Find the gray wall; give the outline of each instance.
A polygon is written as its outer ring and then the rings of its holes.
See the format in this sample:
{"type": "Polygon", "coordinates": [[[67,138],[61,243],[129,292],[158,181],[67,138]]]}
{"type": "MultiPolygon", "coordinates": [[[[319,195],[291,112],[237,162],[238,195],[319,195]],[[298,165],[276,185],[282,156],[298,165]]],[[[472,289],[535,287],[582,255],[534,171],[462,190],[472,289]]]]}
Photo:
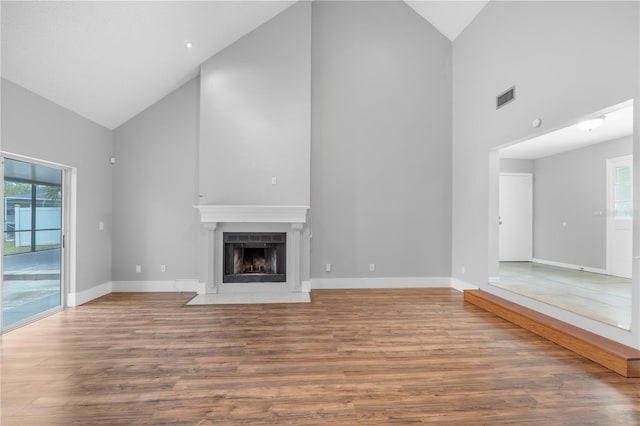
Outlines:
{"type": "Polygon", "coordinates": [[[631,136],[535,160],[534,176],[534,221],[533,232],[534,258],[587,267],[606,269],[606,216],[593,215],[594,211],[607,212],[606,189],[607,176],[606,163],[607,159],[633,154],[631,136]],[[567,226],[562,226],[562,222],[566,222],[567,226]]]}
{"type": "Polygon", "coordinates": [[[633,2],[536,2],[505,1],[488,3],[478,16],[453,44],[453,271],[455,277],[477,285],[486,283],[488,275],[487,259],[489,210],[476,207],[488,204],[489,186],[489,152],[500,145],[535,135],[530,123],[535,118],[542,118],[543,126],[538,132],[545,132],[590,113],[635,97],[638,93],[638,4],[633,2]],[[516,84],[516,101],[499,110],[495,110],[495,95],[516,84]],[[460,273],[464,265],[467,273],[460,273]]]}
{"type": "Polygon", "coordinates": [[[533,173],[534,169],[534,160],[524,159],[510,159],[504,158],[500,160],[500,172],[505,173],[533,173]]]}
{"type": "Polygon", "coordinates": [[[76,291],[83,291],[111,280],[112,185],[112,168],[109,162],[112,151],[112,135],[111,131],[88,120],[2,78],[1,102],[2,120],[1,138],[3,151],[13,153],[77,168],[76,291]],[[101,221],[105,223],[105,229],[101,232],[98,225],[101,221]]]}
{"type": "Polygon", "coordinates": [[[113,281],[196,279],[196,246],[199,229],[199,218],[193,206],[197,204],[197,157],[199,94],[199,79],[194,79],[150,107],[118,128],[114,132],[114,154],[117,161],[114,167],[114,186],[113,205],[114,219],[113,281]],[[142,273],[136,273],[134,267],[139,263],[142,267],[142,273]],[[159,267],[166,264],[166,272],[162,273],[159,267]]]}
{"type": "Polygon", "coordinates": [[[311,225],[313,236],[311,243],[311,278],[450,276],[451,112],[451,42],[402,2],[314,2],[312,33],[312,147],[311,225]],[[329,274],[323,269],[327,262],[334,266],[329,274]],[[369,272],[369,263],[376,263],[376,272],[369,272]]]}
{"type": "MultiPolygon", "coordinates": [[[[495,1],[488,3],[478,16],[453,44],[453,256],[452,273],[455,278],[493,292],[498,291],[487,283],[488,276],[495,276],[496,271],[490,271],[488,257],[494,259],[497,268],[497,251],[493,243],[497,238],[497,206],[489,205],[490,189],[495,198],[497,177],[490,179],[490,152],[501,145],[553,130],[603,108],[634,98],[637,106],[639,99],[639,55],[638,2],[543,2],[495,1]],[[499,110],[495,110],[495,95],[516,84],[516,101],[499,110]],[[534,130],[531,125],[534,118],[541,118],[544,126],[534,130]]],[[[629,336],[613,335],[619,331],[605,329],[613,339],[632,341],[635,346],[640,335],[629,336]]],[[[581,321],[578,325],[598,331],[595,323],[581,321]]],[[[638,146],[638,131],[634,135],[634,148],[638,146]]],[[[493,161],[494,172],[497,176],[498,164],[493,161]]],[[[640,327],[636,316],[634,328],[640,327]]]]}
{"type": "Polygon", "coordinates": [[[199,191],[201,204],[309,205],[310,194],[310,48],[311,2],[302,2],[291,7],[205,62],[201,68],[201,109],[199,159],[200,163],[199,191]],[[277,184],[272,186],[271,177],[277,177],[277,184]]]}

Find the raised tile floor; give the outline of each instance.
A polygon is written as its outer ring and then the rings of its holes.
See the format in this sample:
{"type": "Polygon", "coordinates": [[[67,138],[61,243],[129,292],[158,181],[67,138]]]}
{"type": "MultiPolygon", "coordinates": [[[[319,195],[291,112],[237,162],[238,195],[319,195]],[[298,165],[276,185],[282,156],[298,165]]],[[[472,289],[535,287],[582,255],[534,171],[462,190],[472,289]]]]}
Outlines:
{"type": "Polygon", "coordinates": [[[627,330],[631,328],[631,311],[632,293],[631,280],[618,277],[545,265],[529,262],[501,262],[499,273],[500,281],[490,283],[495,286],[578,314],[605,323],[627,330]]]}

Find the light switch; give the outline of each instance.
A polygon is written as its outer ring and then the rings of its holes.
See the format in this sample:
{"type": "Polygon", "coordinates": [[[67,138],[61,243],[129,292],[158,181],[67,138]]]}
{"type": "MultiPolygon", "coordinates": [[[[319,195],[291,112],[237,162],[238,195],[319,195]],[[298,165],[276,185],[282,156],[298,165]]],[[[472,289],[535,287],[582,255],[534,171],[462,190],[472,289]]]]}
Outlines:
{"type": "Polygon", "coordinates": [[[276,185],[277,183],[277,179],[275,176],[271,178],[271,183],[272,185],[276,185]]]}

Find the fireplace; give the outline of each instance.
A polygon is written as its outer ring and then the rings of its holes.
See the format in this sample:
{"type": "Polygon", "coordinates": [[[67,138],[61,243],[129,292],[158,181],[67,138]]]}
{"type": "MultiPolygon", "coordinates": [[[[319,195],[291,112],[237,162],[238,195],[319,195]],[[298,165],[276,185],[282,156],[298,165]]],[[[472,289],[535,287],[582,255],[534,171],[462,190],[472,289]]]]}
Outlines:
{"type": "Polygon", "coordinates": [[[282,282],[286,282],[286,233],[248,232],[223,232],[223,262],[224,266],[223,283],[282,282]]]}
{"type": "MultiPolygon", "coordinates": [[[[198,205],[201,223],[207,232],[206,263],[207,268],[205,294],[231,293],[256,295],[262,292],[272,295],[279,292],[289,294],[305,293],[308,300],[308,285],[303,287],[301,266],[303,259],[308,258],[309,248],[303,241],[301,233],[304,227],[309,207],[292,205],[198,205]],[[240,248],[233,245],[241,243],[250,248],[273,248],[272,244],[279,244],[275,254],[276,260],[270,262],[270,272],[260,272],[261,259],[256,263],[252,260],[253,269],[259,272],[244,272],[236,274],[235,265],[241,262],[234,260],[241,254],[233,248],[240,248]]],[[[268,259],[272,259],[272,255],[266,254],[259,255],[265,259],[263,271],[268,259]]]]}

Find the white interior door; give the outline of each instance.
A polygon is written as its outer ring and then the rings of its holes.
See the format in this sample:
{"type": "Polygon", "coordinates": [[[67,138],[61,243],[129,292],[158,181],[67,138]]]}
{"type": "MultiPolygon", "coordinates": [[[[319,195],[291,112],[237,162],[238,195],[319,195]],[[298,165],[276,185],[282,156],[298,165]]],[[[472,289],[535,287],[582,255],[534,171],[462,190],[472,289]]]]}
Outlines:
{"type": "Polygon", "coordinates": [[[607,160],[607,269],[607,273],[616,276],[631,278],[632,274],[632,248],[633,184],[633,175],[632,156],[625,156],[607,160]]]}
{"type": "Polygon", "coordinates": [[[499,261],[532,261],[532,197],[533,175],[526,173],[501,173],[499,180],[499,261]]]}

